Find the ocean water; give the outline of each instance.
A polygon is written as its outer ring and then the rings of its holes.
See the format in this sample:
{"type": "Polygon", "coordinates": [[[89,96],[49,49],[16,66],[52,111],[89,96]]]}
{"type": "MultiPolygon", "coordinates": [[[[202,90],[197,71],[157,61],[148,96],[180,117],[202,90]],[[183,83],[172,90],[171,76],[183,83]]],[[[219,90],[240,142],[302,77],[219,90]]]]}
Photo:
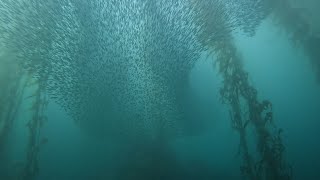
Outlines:
{"type": "Polygon", "coordinates": [[[0,4],[0,180],[187,180],[239,180],[243,179],[254,180],[320,180],[320,130],[320,53],[320,33],[316,19],[317,2],[310,1],[266,0],[198,0],[165,0],[161,1],[145,0],[95,0],[91,1],[59,0],[55,2],[18,0],[14,1],[2,0],[0,4]]]}

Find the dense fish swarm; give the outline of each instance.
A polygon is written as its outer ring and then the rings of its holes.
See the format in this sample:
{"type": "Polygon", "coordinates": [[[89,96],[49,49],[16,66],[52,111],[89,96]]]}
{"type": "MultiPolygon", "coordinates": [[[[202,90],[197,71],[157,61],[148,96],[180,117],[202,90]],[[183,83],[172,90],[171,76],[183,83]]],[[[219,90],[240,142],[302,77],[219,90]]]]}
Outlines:
{"type": "Polygon", "coordinates": [[[184,90],[188,83],[188,73],[210,42],[217,41],[225,38],[226,31],[231,31],[236,28],[253,27],[259,21],[251,18],[244,23],[243,19],[248,19],[248,12],[234,10],[259,6],[261,1],[252,1],[190,0],[186,1],[178,0],[115,0],[105,1],[99,0],[87,1],[59,0],[50,2],[37,0],[30,1],[24,0],[11,1],[3,0],[0,4],[0,38],[6,46],[16,53],[22,66],[33,74],[41,81],[45,82],[51,98],[61,105],[70,116],[82,126],[89,130],[113,134],[118,134],[131,132],[147,134],[154,136],[161,132],[167,134],[180,134],[183,130],[183,123],[185,107],[183,102],[184,90]]]}

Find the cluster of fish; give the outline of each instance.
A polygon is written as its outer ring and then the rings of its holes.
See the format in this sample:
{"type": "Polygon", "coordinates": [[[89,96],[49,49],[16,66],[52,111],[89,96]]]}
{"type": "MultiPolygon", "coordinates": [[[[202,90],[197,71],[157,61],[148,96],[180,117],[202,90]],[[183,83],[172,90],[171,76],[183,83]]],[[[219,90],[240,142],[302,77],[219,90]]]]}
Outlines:
{"type": "Polygon", "coordinates": [[[243,26],[246,22],[248,27],[253,27],[259,21],[253,18],[248,18],[252,7],[260,6],[260,0],[225,1],[221,0],[107,0],[78,1],[74,0],[57,0],[52,2],[39,0],[1,0],[0,5],[0,38],[8,48],[13,50],[24,68],[33,74],[41,81],[47,83],[47,90],[51,98],[61,105],[70,116],[81,126],[92,132],[100,132],[105,135],[114,134],[140,134],[154,136],[161,134],[180,134],[183,130],[183,125],[185,117],[184,91],[188,85],[188,74],[207,46],[206,42],[217,41],[229,36],[229,32],[243,26]]]}

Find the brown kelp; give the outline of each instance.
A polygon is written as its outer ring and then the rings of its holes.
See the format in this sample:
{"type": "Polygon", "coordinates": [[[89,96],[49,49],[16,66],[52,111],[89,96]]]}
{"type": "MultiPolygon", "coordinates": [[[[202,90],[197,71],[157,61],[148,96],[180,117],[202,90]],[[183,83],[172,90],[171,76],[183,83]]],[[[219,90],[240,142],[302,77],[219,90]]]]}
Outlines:
{"type": "MultiPolygon", "coordinates": [[[[228,16],[221,16],[226,19],[222,19],[218,20],[221,29],[224,30],[224,37],[214,41],[207,41],[211,34],[199,36],[200,41],[214,53],[217,60],[215,62],[219,72],[223,79],[223,86],[220,91],[222,101],[230,106],[230,112],[232,127],[239,132],[240,138],[240,148],[243,159],[243,164],[241,170],[245,178],[253,180],[261,179],[265,180],[267,179],[282,180],[291,179],[291,174],[290,169],[283,156],[284,148],[280,135],[282,131],[274,125],[272,110],[272,104],[268,100],[260,101],[258,98],[258,91],[249,83],[248,74],[244,69],[241,60],[241,58],[237,51],[235,46],[232,41],[232,35],[227,23],[222,23],[227,21],[228,16]],[[256,142],[259,155],[258,159],[256,161],[250,154],[246,134],[249,124],[255,129],[257,141],[256,142]]],[[[203,22],[203,18],[200,14],[200,23],[205,23],[209,30],[203,32],[208,33],[212,33],[211,37],[215,36],[214,31],[210,31],[210,30],[220,16],[213,16],[211,20],[209,16],[203,22]]],[[[211,10],[213,5],[207,9],[211,10]]]]}
{"type": "Polygon", "coordinates": [[[47,120],[47,118],[45,115],[45,110],[47,106],[48,102],[45,91],[46,87],[46,80],[42,77],[41,80],[34,80],[38,83],[34,84],[33,83],[29,84],[29,88],[34,88],[35,90],[33,96],[31,106],[29,110],[32,114],[31,118],[28,121],[26,125],[29,133],[26,152],[26,162],[24,167],[21,173],[19,178],[22,180],[28,180],[35,179],[39,172],[39,153],[40,149],[47,141],[46,137],[43,141],[41,134],[41,129],[43,125],[47,120]]]}
{"type": "Polygon", "coordinates": [[[232,127],[240,133],[240,146],[243,158],[244,164],[241,169],[243,174],[249,179],[274,179],[280,180],[291,179],[291,171],[290,167],[286,162],[284,158],[284,146],[281,139],[281,134],[282,130],[278,128],[274,125],[272,110],[272,104],[268,100],[260,101],[258,98],[258,92],[249,82],[248,77],[248,73],[244,71],[241,61],[232,42],[225,41],[218,44],[214,48],[222,48],[218,51],[214,51],[217,56],[216,64],[223,79],[223,86],[220,91],[223,102],[230,105],[230,109],[232,127]],[[250,154],[248,148],[246,137],[246,132],[249,127],[249,124],[252,125],[256,133],[256,138],[257,150],[259,153],[259,159],[254,161],[250,154]]]}
{"type": "Polygon", "coordinates": [[[5,54],[3,55],[0,54],[0,88],[1,86],[0,93],[0,145],[6,133],[10,128],[16,116],[19,107],[21,102],[21,99],[24,87],[23,84],[22,72],[18,65],[14,60],[15,58],[5,54]]]}
{"type": "Polygon", "coordinates": [[[279,27],[285,30],[286,34],[288,34],[289,38],[295,46],[303,49],[310,60],[316,72],[316,76],[318,81],[320,80],[320,54],[318,50],[320,45],[320,38],[312,26],[308,21],[307,17],[303,14],[307,13],[306,9],[294,7],[292,2],[286,0],[282,0],[278,1],[270,0],[273,7],[273,10],[271,14],[273,22],[279,27]]]}
{"type": "Polygon", "coordinates": [[[10,151],[10,136],[13,132],[14,126],[17,122],[18,113],[23,99],[24,90],[26,86],[25,82],[25,78],[23,78],[23,71],[16,62],[14,56],[7,51],[3,51],[4,53],[0,55],[0,117],[0,164],[1,168],[0,173],[0,178],[6,178],[10,176],[8,169],[10,169],[10,159],[8,158],[8,154],[10,151]]]}

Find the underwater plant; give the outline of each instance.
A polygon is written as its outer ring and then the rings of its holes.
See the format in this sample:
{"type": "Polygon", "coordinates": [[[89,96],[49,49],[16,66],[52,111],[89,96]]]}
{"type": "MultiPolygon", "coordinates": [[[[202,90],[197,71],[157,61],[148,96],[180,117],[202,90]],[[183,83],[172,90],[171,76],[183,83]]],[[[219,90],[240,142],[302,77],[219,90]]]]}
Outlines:
{"type": "Polygon", "coordinates": [[[317,80],[320,81],[320,54],[318,50],[317,49],[319,48],[320,44],[320,39],[319,35],[315,34],[312,26],[308,23],[307,23],[305,18],[303,18],[303,13],[305,13],[301,10],[295,10],[295,9],[291,7],[286,7],[286,13],[288,14],[281,14],[280,12],[276,12],[274,15],[277,20],[279,21],[279,25],[281,25],[290,35],[291,33],[291,38],[290,38],[295,45],[302,48],[309,58],[313,67],[315,68],[317,80]],[[292,19],[294,19],[294,22],[292,22],[292,19]]]}
{"type": "Polygon", "coordinates": [[[223,86],[220,91],[222,101],[230,106],[232,127],[239,132],[240,138],[240,145],[242,152],[244,164],[241,168],[243,175],[249,179],[255,180],[258,179],[265,180],[269,179],[280,180],[287,180],[292,178],[291,175],[290,167],[286,162],[283,156],[284,150],[284,146],[281,139],[281,130],[274,125],[272,110],[272,104],[268,100],[260,101],[258,99],[258,92],[253,86],[249,84],[248,77],[248,73],[244,71],[240,59],[232,42],[227,41],[218,45],[214,48],[221,48],[220,51],[216,52],[217,58],[216,63],[221,75],[223,79],[223,86]],[[255,130],[257,139],[256,142],[260,160],[254,160],[249,154],[246,136],[246,132],[249,127],[248,124],[251,124],[255,130]],[[248,113],[244,113],[247,109],[248,113]]]}
{"type": "MultiPolygon", "coordinates": [[[[261,101],[258,98],[258,92],[249,82],[248,78],[249,74],[244,70],[240,56],[233,42],[232,34],[232,30],[228,24],[228,16],[218,16],[206,17],[205,22],[202,18],[206,16],[200,15],[200,22],[205,24],[204,28],[208,28],[207,32],[212,33],[212,35],[199,36],[200,42],[209,49],[210,52],[215,55],[216,59],[215,64],[223,80],[223,85],[220,90],[222,102],[228,104],[230,108],[230,113],[232,128],[239,132],[240,138],[240,151],[242,155],[243,163],[241,170],[244,178],[252,180],[288,180],[292,178],[290,166],[288,165],[283,156],[284,150],[284,146],[281,139],[281,130],[275,126],[273,119],[272,106],[271,102],[267,100],[261,101]],[[250,154],[246,134],[249,123],[255,129],[257,150],[259,154],[259,159],[254,159],[250,154]],[[215,22],[219,22],[220,29],[223,30],[224,37],[220,38],[210,42],[207,37],[213,37],[217,34],[210,30],[215,22]],[[219,20],[216,18],[222,18],[219,20]]],[[[213,4],[207,9],[213,9],[213,4]]]]}
{"type": "Polygon", "coordinates": [[[42,139],[41,133],[41,129],[44,123],[47,119],[45,112],[47,104],[47,97],[45,89],[46,87],[46,79],[42,78],[41,80],[35,82],[39,83],[34,85],[30,87],[36,88],[32,98],[30,101],[32,101],[32,108],[28,110],[32,111],[32,115],[26,125],[28,129],[29,133],[28,142],[26,152],[26,162],[24,166],[23,170],[20,175],[21,180],[27,180],[36,178],[39,172],[39,156],[40,148],[48,141],[46,138],[42,139]]]}
{"type": "Polygon", "coordinates": [[[9,56],[3,55],[0,54],[0,111],[0,145],[2,141],[2,138],[10,128],[16,116],[17,111],[20,105],[23,91],[23,85],[22,71],[16,63],[14,58],[9,56]]]}
{"type": "Polygon", "coordinates": [[[25,80],[23,77],[23,72],[15,60],[14,56],[9,55],[10,53],[4,51],[4,54],[0,54],[0,115],[0,167],[1,165],[0,174],[0,178],[5,178],[10,175],[6,170],[11,168],[9,166],[8,152],[10,152],[9,143],[10,145],[9,138],[14,128],[14,123],[16,123],[19,110],[23,100],[23,95],[25,88],[25,80]]]}

